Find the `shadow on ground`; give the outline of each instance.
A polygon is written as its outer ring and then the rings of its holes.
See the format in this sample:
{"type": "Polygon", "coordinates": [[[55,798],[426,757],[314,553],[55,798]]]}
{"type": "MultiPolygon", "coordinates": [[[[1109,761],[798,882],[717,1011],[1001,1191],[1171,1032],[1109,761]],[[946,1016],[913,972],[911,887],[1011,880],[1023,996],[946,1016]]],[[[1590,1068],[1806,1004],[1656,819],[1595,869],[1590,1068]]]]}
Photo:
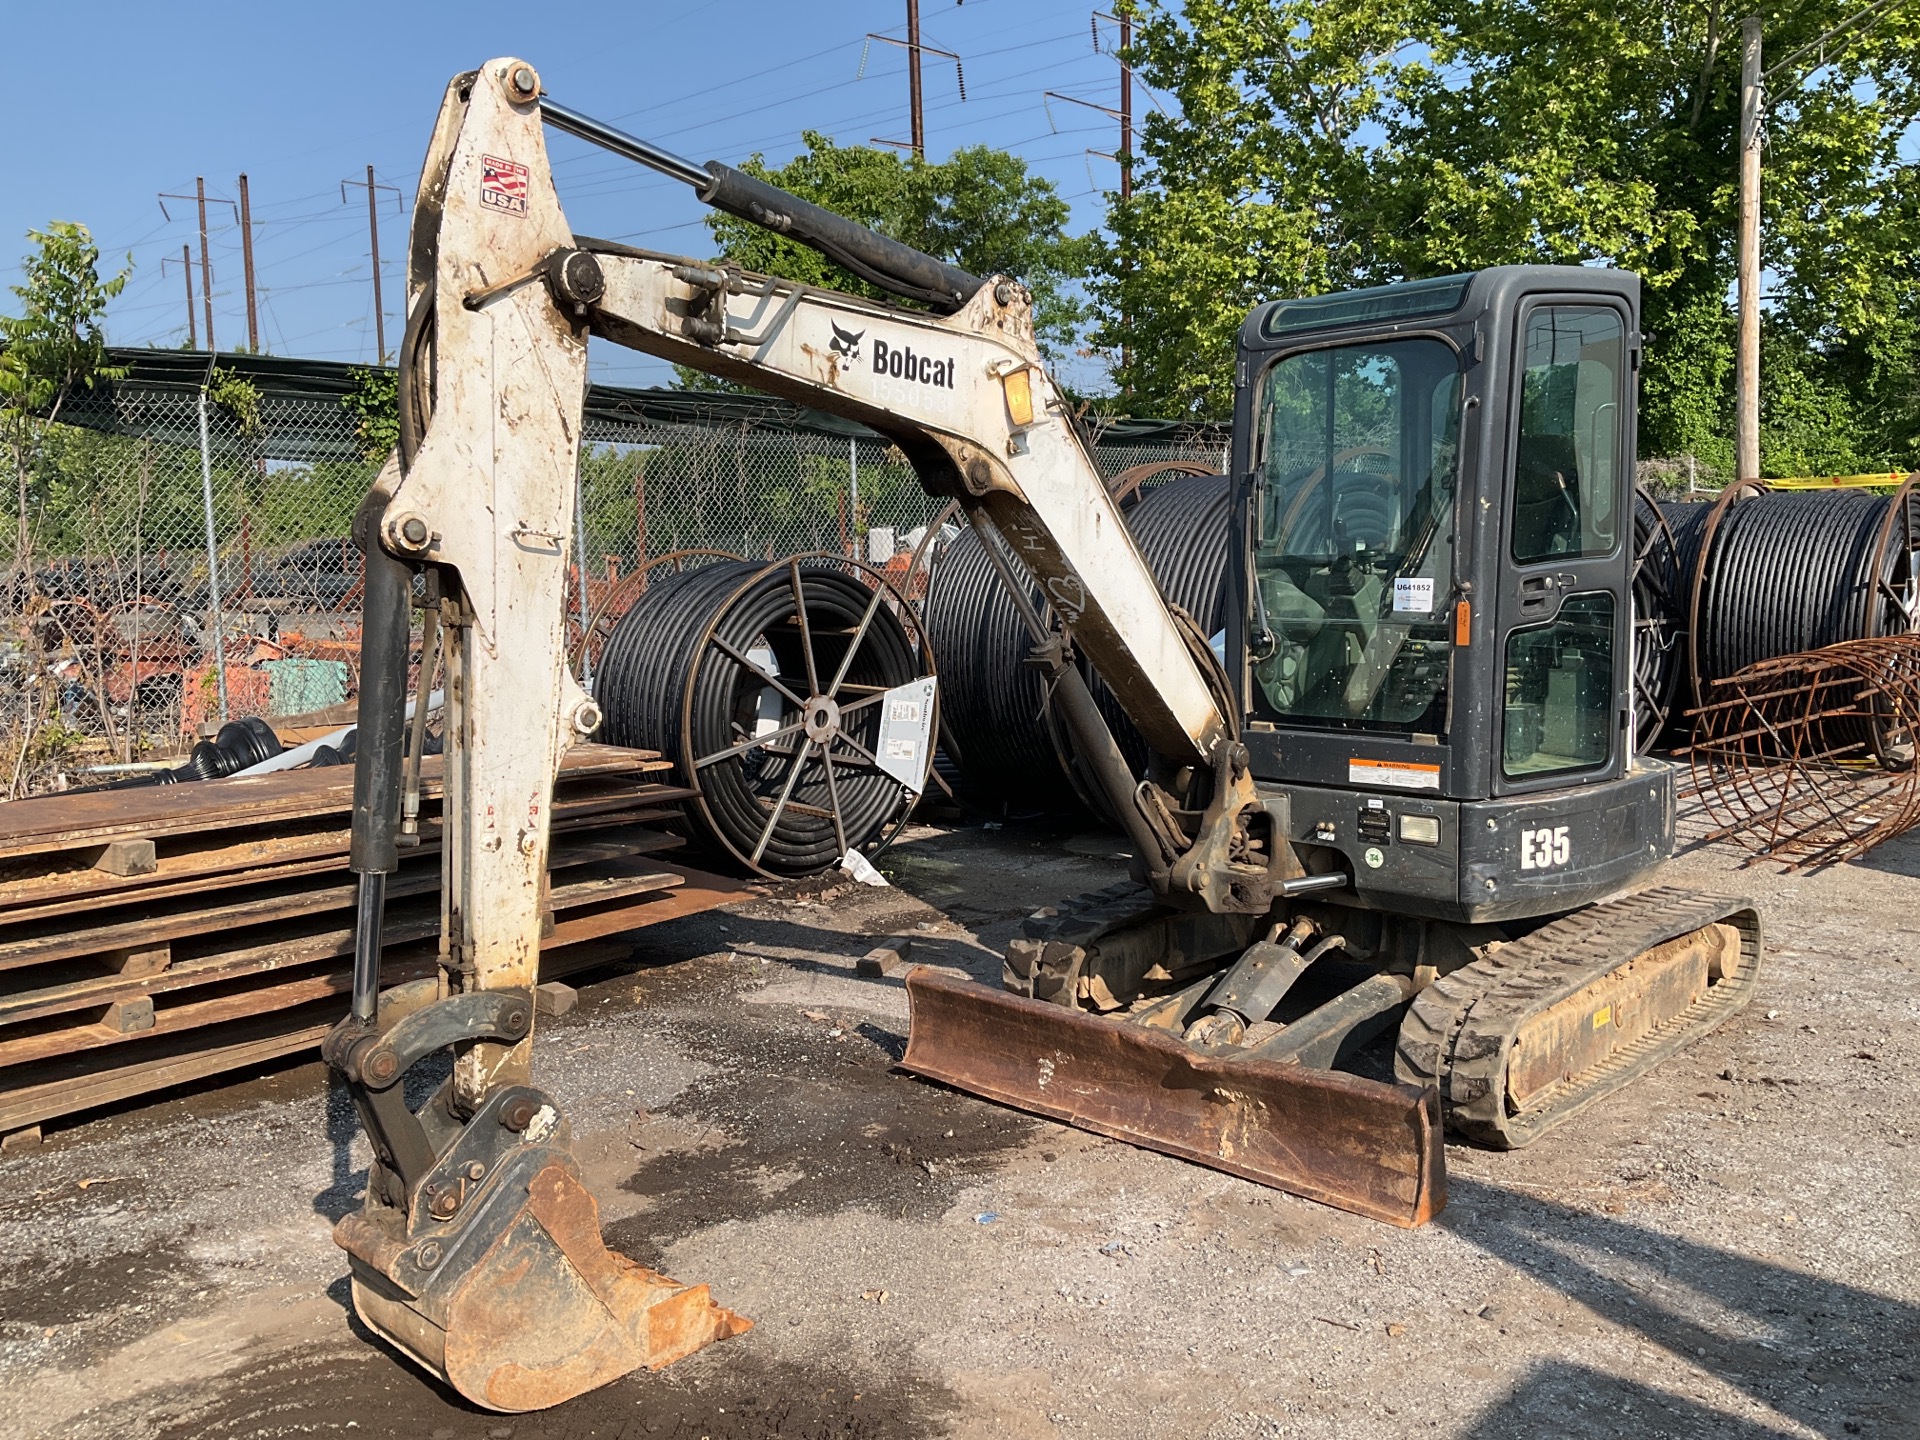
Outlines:
{"type": "MultiPolygon", "coordinates": [[[[1919,1434],[1920,1310],[1906,1303],[1782,1265],[1681,1239],[1626,1221],[1455,1177],[1448,1210],[1436,1222],[1605,1318],[1826,1437],[1919,1434]]],[[[1465,1432],[1475,1440],[1555,1434],[1774,1435],[1773,1429],[1747,1427],[1723,1413],[1562,1361],[1538,1367],[1508,1401],[1465,1432]],[[1645,1422],[1636,1425],[1620,1407],[1630,1401],[1645,1422]],[[1572,1423],[1581,1414],[1594,1417],[1591,1428],[1572,1423]]]]}

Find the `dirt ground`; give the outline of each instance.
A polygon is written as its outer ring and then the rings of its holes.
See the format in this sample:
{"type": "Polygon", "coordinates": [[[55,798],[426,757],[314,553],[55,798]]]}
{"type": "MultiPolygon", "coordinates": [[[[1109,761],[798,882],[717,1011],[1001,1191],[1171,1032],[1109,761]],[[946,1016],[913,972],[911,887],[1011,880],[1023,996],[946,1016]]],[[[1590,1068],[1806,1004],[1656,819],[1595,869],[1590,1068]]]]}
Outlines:
{"type": "Polygon", "coordinates": [[[885,858],[896,888],[797,889],[649,931],[631,966],[604,973],[539,1040],[540,1081],[568,1101],[612,1243],[756,1318],[752,1333],[539,1416],[499,1417],[468,1408],[359,1330],[328,1230],[363,1185],[365,1154],[348,1106],[316,1062],[284,1067],[79,1123],[0,1164],[0,1436],[13,1437],[239,1437],[346,1433],[456,1440],[597,1437],[1246,1437],[1920,1436],[1920,1180],[1911,1078],[1920,1071],[1920,838],[1816,876],[1794,876],[1695,846],[1673,864],[1671,879],[1760,899],[1772,954],[1752,1008],[1626,1093],[1516,1155],[1449,1147],[1451,1202],[1431,1227],[1403,1232],[970,1099],[895,1072],[906,1020],[900,981],[857,978],[854,962],[876,934],[915,933],[917,958],[991,976],[1020,915],[1120,875],[1106,836],[976,828],[914,831],[885,858]]]}

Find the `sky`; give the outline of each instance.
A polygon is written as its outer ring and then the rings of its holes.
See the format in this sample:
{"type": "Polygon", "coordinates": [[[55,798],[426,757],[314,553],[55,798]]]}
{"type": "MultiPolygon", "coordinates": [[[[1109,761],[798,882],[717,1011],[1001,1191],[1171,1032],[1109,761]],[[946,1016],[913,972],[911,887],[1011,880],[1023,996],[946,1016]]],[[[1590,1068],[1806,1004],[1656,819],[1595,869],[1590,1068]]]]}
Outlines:
{"type": "MultiPolygon", "coordinates": [[[[55,219],[84,222],[100,242],[107,273],[132,257],[133,277],[106,317],[112,344],[178,346],[187,338],[182,246],[189,246],[198,315],[200,284],[195,178],[204,175],[210,197],[237,202],[237,174],[248,174],[263,348],[277,354],[371,363],[376,349],[364,175],[372,164],[380,190],[380,242],[388,349],[401,333],[402,258],[413,189],[442,93],[451,75],[505,54],[531,61],[554,99],[696,160],[738,163],[757,152],[776,165],[802,149],[801,131],[815,128],[848,145],[909,136],[905,51],[865,35],[905,36],[905,0],[712,0],[599,6],[339,0],[334,5],[99,2],[80,11],[8,0],[1,11],[19,115],[8,184],[0,194],[1,284],[17,284],[28,231],[55,219]]],[[[928,54],[923,63],[928,158],[982,142],[1019,153],[1072,204],[1075,230],[1096,228],[1118,173],[1112,161],[1086,152],[1116,149],[1118,123],[1098,110],[1042,98],[1049,89],[1112,107],[1118,104],[1117,30],[1076,0],[922,0],[922,42],[961,55],[965,101],[952,62],[928,54]]],[[[710,254],[702,208],[684,186],[550,130],[547,138],[562,202],[574,231],[663,250],[710,254]]],[[[209,205],[215,338],[226,349],[247,338],[240,235],[232,205],[209,205]]],[[[594,351],[595,378],[618,385],[671,383],[662,363],[600,343],[594,351]]]]}

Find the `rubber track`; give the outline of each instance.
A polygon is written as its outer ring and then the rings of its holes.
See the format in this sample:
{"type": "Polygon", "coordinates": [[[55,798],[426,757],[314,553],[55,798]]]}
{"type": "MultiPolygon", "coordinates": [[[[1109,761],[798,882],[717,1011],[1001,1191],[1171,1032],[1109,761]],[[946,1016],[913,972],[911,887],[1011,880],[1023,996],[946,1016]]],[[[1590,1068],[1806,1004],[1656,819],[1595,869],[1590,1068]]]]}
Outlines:
{"type": "Polygon", "coordinates": [[[1564,917],[1437,981],[1415,999],[1398,1033],[1396,1077],[1408,1083],[1437,1085],[1449,1127],[1473,1141],[1498,1149],[1520,1148],[1661,1061],[1741,1008],[1750,998],[1762,951],[1759,917],[1749,901],[1671,887],[1661,887],[1564,917]],[[1740,960],[1735,972],[1713,986],[1694,1004],[1583,1074],[1553,1088],[1518,1115],[1508,1113],[1506,1074],[1514,1039],[1525,1021],[1658,944],[1717,922],[1732,924],[1741,934],[1740,960]]]}

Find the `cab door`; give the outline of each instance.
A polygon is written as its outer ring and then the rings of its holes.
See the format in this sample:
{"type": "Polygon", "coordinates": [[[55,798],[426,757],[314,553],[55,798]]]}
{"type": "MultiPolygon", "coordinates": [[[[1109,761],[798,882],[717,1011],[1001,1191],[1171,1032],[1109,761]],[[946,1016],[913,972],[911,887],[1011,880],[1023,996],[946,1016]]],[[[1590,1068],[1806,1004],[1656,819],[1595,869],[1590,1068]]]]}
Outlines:
{"type": "Polygon", "coordinates": [[[1633,383],[1639,339],[1631,307],[1623,297],[1584,295],[1525,299],[1516,320],[1499,581],[1493,792],[1517,795],[1615,778],[1623,773],[1630,751],[1627,729],[1631,623],[1629,592],[1633,383]]]}

